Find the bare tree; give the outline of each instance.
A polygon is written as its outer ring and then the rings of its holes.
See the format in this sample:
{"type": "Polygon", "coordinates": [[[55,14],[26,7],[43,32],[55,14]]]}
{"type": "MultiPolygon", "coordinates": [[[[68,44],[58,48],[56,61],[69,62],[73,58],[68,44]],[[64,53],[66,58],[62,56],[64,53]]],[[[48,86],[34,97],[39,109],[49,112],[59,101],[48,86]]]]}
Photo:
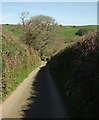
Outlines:
{"type": "Polygon", "coordinates": [[[20,18],[22,21],[23,26],[25,27],[25,21],[28,16],[29,16],[29,12],[27,11],[23,11],[20,16],[20,18]]]}

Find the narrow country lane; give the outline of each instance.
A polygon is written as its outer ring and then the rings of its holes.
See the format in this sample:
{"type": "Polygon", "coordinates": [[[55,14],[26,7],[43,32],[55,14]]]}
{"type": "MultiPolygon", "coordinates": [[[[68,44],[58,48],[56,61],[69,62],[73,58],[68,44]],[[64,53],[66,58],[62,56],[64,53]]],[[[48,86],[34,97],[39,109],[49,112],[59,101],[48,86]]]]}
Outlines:
{"type": "Polygon", "coordinates": [[[2,114],[3,118],[67,118],[66,110],[65,110],[63,102],[55,84],[53,80],[52,79],[47,66],[45,65],[47,64],[44,64],[38,68],[31,73],[27,79],[25,79],[23,83],[19,86],[18,87],[11,95],[11,96],[6,99],[7,100],[3,102],[2,109],[2,114]]]}

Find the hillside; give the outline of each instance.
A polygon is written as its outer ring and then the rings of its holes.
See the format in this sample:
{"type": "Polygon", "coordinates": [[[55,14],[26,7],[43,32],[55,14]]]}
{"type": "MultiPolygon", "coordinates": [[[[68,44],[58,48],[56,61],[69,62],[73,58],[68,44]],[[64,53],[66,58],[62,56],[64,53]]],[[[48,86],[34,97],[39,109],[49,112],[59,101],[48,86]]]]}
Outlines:
{"type": "Polygon", "coordinates": [[[52,75],[59,87],[61,92],[62,92],[65,97],[65,101],[68,102],[69,110],[68,114],[69,113],[72,119],[73,118],[96,118],[97,116],[97,104],[98,86],[99,72],[97,68],[98,64],[99,54],[99,44],[97,44],[99,40],[97,33],[92,33],[88,35],[83,37],[82,40],[68,47],[60,52],[54,56],[53,56],[49,62],[49,65],[50,71],[52,75]]]}
{"type": "Polygon", "coordinates": [[[20,28],[17,29],[18,26],[1,26],[3,27],[2,30],[2,85],[3,99],[4,99],[19,85],[30,73],[32,71],[38,66],[40,65],[40,59],[37,52],[32,49],[34,48],[30,48],[24,44],[20,41],[20,38],[22,34],[22,32],[20,28]]]}

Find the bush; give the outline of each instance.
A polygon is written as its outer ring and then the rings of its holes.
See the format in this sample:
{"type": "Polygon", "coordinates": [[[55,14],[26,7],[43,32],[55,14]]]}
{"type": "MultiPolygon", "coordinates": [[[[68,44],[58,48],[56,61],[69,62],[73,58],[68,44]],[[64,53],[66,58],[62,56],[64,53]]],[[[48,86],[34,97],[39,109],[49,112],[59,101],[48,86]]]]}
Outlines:
{"type": "Polygon", "coordinates": [[[76,43],[73,45],[68,47],[63,51],[60,52],[54,56],[53,56],[49,62],[49,68],[51,73],[53,77],[57,82],[65,97],[66,97],[66,101],[68,104],[70,110],[69,113],[72,118],[96,118],[97,116],[96,110],[97,104],[98,86],[99,72],[97,68],[98,64],[99,49],[99,45],[97,43],[98,38],[98,34],[96,33],[92,33],[84,37],[82,42],[76,43]]]}
{"type": "Polygon", "coordinates": [[[36,38],[38,34],[38,31],[35,29],[30,29],[26,30],[26,31],[23,35],[22,37],[24,38],[22,39],[26,45],[31,45],[34,41],[36,38]]]}
{"type": "Polygon", "coordinates": [[[85,28],[81,28],[77,31],[79,32],[74,33],[77,35],[82,36],[88,33],[88,30],[85,28]]]}

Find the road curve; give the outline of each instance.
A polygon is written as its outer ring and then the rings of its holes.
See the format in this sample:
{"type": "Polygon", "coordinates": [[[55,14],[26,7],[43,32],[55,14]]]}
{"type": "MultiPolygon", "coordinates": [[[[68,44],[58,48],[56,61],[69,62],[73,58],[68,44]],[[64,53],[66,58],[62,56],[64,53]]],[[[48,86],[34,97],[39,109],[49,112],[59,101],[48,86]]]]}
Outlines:
{"type": "Polygon", "coordinates": [[[68,118],[62,99],[52,78],[49,72],[48,68],[49,67],[44,64],[38,68],[31,73],[28,77],[29,78],[26,78],[22,84],[18,86],[16,90],[2,103],[2,117],[5,118],[68,118]]]}

